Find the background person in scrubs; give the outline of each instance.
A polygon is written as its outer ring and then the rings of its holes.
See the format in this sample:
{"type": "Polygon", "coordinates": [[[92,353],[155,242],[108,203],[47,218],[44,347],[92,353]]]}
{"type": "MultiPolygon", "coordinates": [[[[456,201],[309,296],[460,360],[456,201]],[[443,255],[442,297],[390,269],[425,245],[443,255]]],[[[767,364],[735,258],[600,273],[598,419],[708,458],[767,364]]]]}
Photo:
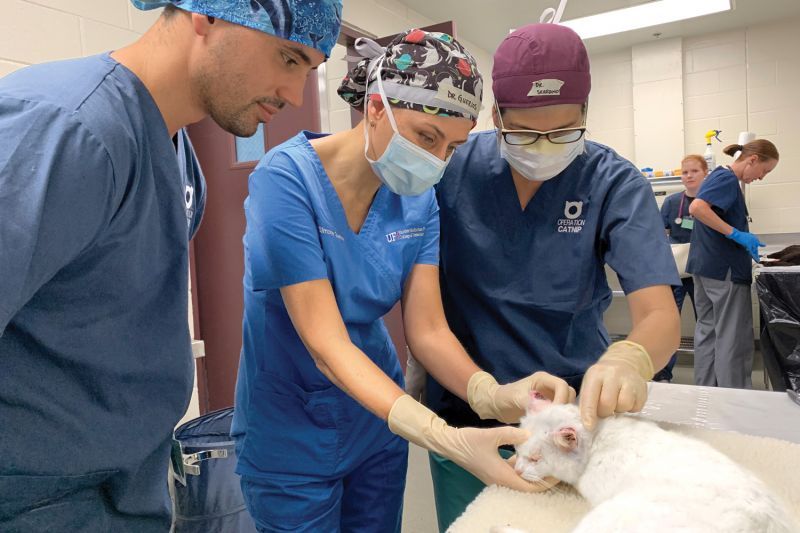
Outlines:
{"type": "Polygon", "coordinates": [[[532,388],[565,403],[575,395],[563,380],[541,373],[502,387],[472,362],[446,325],[440,297],[438,265],[439,214],[432,186],[439,180],[456,147],[465,142],[478,114],[483,85],[473,57],[448,34],[411,30],[399,35],[384,49],[369,40],[359,40],[356,47],[365,58],[344,80],[338,93],[357,109],[365,109],[365,120],[351,130],[328,136],[304,132],[269,152],[251,175],[247,202],[244,341],[239,371],[232,436],[237,440],[238,468],[248,508],[260,530],[399,532],[407,463],[407,439],[452,459],[485,481],[531,491],[539,488],[521,479],[496,451],[499,445],[523,442],[528,433],[515,427],[480,429],[451,427],[402,391],[403,379],[397,355],[381,318],[402,298],[406,339],[423,366],[485,417],[518,422],[532,388]]]}
{"type": "MultiPolygon", "coordinates": [[[[597,417],[641,409],[646,399],[647,382],[679,346],[679,321],[670,286],[680,283],[651,188],[638,170],[608,147],[584,140],[586,109],[590,88],[589,60],[582,41],[571,29],[553,24],[532,24],[509,34],[494,54],[493,90],[496,101],[494,117],[497,130],[475,133],[456,153],[437,189],[441,220],[441,267],[443,300],[448,324],[474,360],[502,383],[514,381],[537,370],[561,376],[576,389],[581,387],[580,404],[584,425],[593,426],[597,417]],[[633,325],[627,340],[610,345],[602,317],[612,298],[604,269],[606,262],[616,271],[628,299],[633,325]]],[[[442,457],[430,454],[440,528],[444,531],[481,489],[482,484],[442,457]]],[[[427,382],[427,404],[451,425],[476,425],[482,422],[463,400],[452,394],[434,377],[427,382]]]]}
{"type": "MultiPolygon", "coordinates": [[[[173,427],[186,410],[192,389],[193,366],[187,320],[188,241],[198,227],[205,200],[204,182],[183,126],[209,116],[235,135],[249,135],[284,103],[299,105],[307,73],[327,56],[338,34],[340,4],[328,2],[304,2],[294,19],[314,14],[312,26],[272,25],[269,13],[246,2],[184,0],[168,7],[151,29],[134,44],[109,54],[28,67],[0,79],[0,405],[0,531],[39,532],[169,531],[172,518],[166,482],[173,427]],[[313,41],[308,32],[326,37],[313,41]],[[251,27],[232,24],[245,19],[251,27]]],[[[133,4],[145,9],[170,3],[138,1],[133,4]]]]}
{"type": "Polygon", "coordinates": [[[748,184],[765,178],[777,165],[780,156],[774,144],[767,140],[759,139],[743,145],[730,145],[723,150],[725,154],[732,156],[741,151],[737,159],[729,166],[719,166],[708,175],[689,211],[695,222],[686,270],[694,276],[697,317],[694,342],[694,372],[696,385],[740,388],[750,388],[754,345],[751,296],[752,266],[751,258],[759,262],[758,247],[763,245],[754,234],[749,233],[748,213],[740,183],[748,184]]]}
{"type": "MultiPolygon", "coordinates": [[[[682,192],[672,194],[665,199],[661,207],[662,220],[671,244],[683,244],[690,243],[694,221],[693,217],[689,214],[689,209],[708,171],[708,165],[702,155],[692,154],[686,156],[681,163],[681,180],[685,188],[682,192]]],[[[692,277],[681,277],[681,285],[673,286],[672,291],[680,314],[683,303],[687,294],[691,300],[693,310],[696,318],[697,314],[694,301],[694,285],[692,277]]],[[[671,382],[673,378],[672,372],[678,355],[673,354],[666,366],[655,374],[653,381],[666,382],[671,382]]]]}

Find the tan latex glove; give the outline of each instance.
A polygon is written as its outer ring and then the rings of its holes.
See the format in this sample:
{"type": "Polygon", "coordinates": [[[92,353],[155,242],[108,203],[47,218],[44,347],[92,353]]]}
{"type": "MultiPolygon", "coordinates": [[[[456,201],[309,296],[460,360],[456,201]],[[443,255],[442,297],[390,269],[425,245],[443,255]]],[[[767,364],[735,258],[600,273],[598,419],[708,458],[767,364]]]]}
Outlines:
{"type": "Polygon", "coordinates": [[[515,427],[479,428],[455,428],[447,425],[445,421],[408,395],[404,395],[396,400],[390,411],[388,418],[389,427],[392,432],[414,443],[449,459],[470,472],[487,485],[495,484],[526,492],[535,492],[546,490],[549,486],[539,486],[522,479],[506,461],[498,454],[498,448],[502,445],[514,445],[523,443],[530,435],[527,431],[515,427]]]}
{"type": "Polygon", "coordinates": [[[644,347],[631,341],[619,341],[611,345],[600,359],[586,372],[581,389],[580,400],[580,409],[582,422],[587,429],[594,430],[598,417],[604,418],[616,413],[641,411],[647,399],[647,383],[654,375],[653,362],[644,347]]]}
{"type": "Polygon", "coordinates": [[[537,372],[532,375],[515,382],[504,385],[499,385],[492,375],[486,372],[480,371],[472,375],[469,381],[467,391],[468,401],[473,411],[479,415],[481,419],[495,419],[505,423],[518,423],[520,419],[525,413],[531,390],[535,390],[554,403],[560,404],[573,402],[576,396],[575,390],[562,379],[545,372],[537,372]]]}

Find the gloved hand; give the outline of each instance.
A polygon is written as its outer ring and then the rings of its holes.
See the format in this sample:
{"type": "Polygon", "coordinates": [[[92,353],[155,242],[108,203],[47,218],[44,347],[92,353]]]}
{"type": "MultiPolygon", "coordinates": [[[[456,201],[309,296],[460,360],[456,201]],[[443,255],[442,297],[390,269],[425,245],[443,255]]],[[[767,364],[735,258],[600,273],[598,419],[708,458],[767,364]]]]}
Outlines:
{"type": "Polygon", "coordinates": [[[576,395],[575,390],[562,379],[545,372],[537,372],[530,376],[509,384],[499,385],[493,376],[486,372],[481,371],[473,374],[468,383],[468,401],[473,411],[479,415],[481,419],[495,419],[505,423],[517,423],[525,413],[525,409],[529,401],[529,394],[531,390],[535,390],[555,403],[566,403],[574,401],[576,395]]]}
{"type": "Polygon", "coordinates": [[[644,347],[631,341],[620,341],[612,344],[598,361],[587,370],[582,383],[579,402],[582,422],[587,429],[593,430],[597,421],[598,416],[604,418],[616,413],[627,412],[636,412],[642,409],[647,398],[647,383],[654,375],[653,362],[644,347]]]}
{"type": "Polygon", "coordinates": [[[758,248],[766,245],[759,240],[758,237],[751,233],[739,231],[739,230],[733,227],[733,232],[725,237],[739,244],[747,250],[756,262],[759,262],[758,248]]]}
{"type": "Polygon", "coordinates": [[[388,425],[392,432],[414,443],[449,459],[470,472],[487,485],[496,484],[526,492],[537,492],[551,488],[545,485],[540,486],[522,479],[506,461],[498,454],[498,449],[502,444],[514,445],[523,443],[530,435],[527,431],[510,426],[484,429],[476,428],[455,428],[447,425],[445,421],[408,395],[403,395],[394,402],[388,417],[388,425]]]}

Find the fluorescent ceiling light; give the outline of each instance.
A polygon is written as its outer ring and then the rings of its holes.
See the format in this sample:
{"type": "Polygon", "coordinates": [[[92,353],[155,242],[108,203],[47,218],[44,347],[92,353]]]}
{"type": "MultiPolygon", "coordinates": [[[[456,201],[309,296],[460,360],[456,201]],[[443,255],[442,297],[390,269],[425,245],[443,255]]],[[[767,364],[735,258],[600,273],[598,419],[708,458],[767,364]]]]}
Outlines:
{"type": "Polygon", "coordinates": [[[591,16],[559,22],[565,26],[570,27],[580,35],[582,39],[586,39],[644,28],[692,18],[730,10],[731,6],[731,0],[658,0],[627,8],[606,12],[591,16]]]}

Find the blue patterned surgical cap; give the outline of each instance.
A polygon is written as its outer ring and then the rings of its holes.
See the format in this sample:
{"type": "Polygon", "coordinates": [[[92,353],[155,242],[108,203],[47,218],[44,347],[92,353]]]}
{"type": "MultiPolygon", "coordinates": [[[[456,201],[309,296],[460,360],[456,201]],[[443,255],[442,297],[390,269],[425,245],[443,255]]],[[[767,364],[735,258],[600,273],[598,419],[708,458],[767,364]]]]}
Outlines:
{"type": "Polygon", "coordinates": [[[336,42],[340,31],[342,8],[342,0],[131,0],[134,6],[141,10],[148,10],[171,5],[186,11],[202,14],[235,23],[314,48],[324,53],[327,59],[336,42]]]}

